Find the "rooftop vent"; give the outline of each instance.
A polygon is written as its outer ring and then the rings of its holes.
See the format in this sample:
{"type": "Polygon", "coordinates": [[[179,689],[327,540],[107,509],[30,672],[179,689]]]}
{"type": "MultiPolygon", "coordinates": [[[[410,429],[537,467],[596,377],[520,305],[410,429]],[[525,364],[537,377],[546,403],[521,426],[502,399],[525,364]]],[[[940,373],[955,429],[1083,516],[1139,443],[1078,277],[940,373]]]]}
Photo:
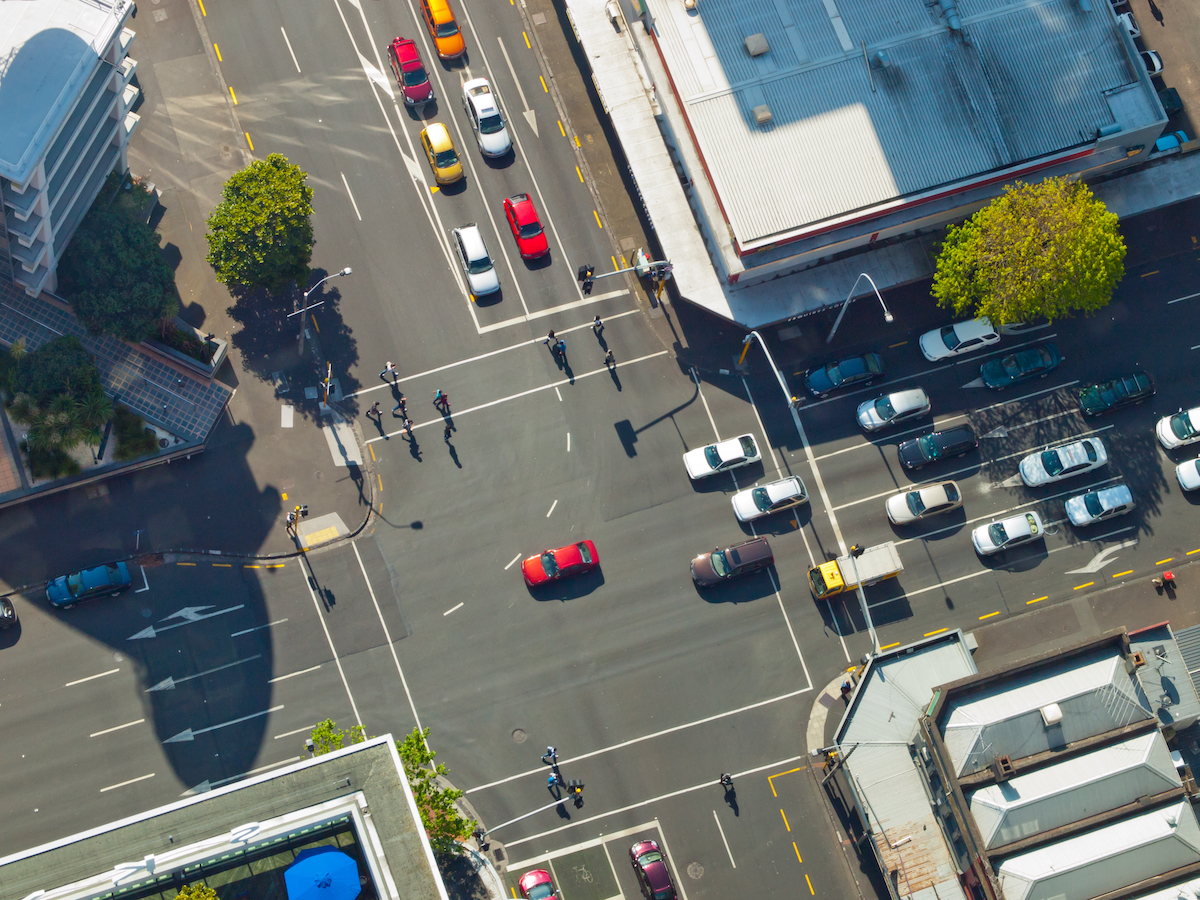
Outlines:
{"type": "Polygon", "coordinates": [[[1132,653],[1131,660],[1136,669],[1146,665],[1146,661],[1142,651],[1136,651],[1132,653]]]}
{"type": "Polygon", "coordinates": [[[1010,757],[1005,755],[995,757],[992,764],[992,769],[995,776],[998,781],[1006,781],[1014,775],[1015,771],[1010,757]]]}
{"type": "Polygon", "coordinates": [[[879,51],[871,56],[870,63],[872,69],[886,69],[892,65],[885,51],[879,51]]]}
{"type": "Polygon", "coordinates": [[[1051,703],[1041,708],[1040,711],[1045,727],[1050,727],[1061,723],[1063,716],[1060,706],[1056,703],[1051,703]]]}
{"type": "Polygon", "coordinates": [[[753,107],[753,112],[756,123],[761,126],[769,123],[772,119],[772,114],[769,106],[764,104],[753,107]]]}
{"type": "Polygon", "coordinates": [[[767,53],[769,49],[769,45],[765,35],[761,33],[756,33],[745,38],[745,46],[747,51],[751,57],[756,57],[767,53]]]}

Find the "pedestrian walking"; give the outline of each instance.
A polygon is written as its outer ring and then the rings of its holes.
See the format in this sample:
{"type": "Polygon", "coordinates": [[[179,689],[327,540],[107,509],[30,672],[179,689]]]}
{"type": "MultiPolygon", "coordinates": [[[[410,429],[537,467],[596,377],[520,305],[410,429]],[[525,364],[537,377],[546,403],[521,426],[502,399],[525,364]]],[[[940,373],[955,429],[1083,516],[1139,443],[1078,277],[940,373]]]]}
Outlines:
{"type": "Polygon", "coordinates": [[[380,402],[376,401],[367,411],[365,415],[369,418],[375,418],[381,421],[381,415],[380,402]]]}
{"type": "Polygon", "coordinates": [[[451,427],[448,423],[444,429],[444,441],[449,442],[451,437],[451,427]]]}
{"type": "Polygon", "coordinates": [[[615,367],[615,356],[611,348],[606,353],[604,360],[606,367],[615,367]]]}
{"type": "Polygon", "coordinates": [[[594,318],[592,326],[594,332],[598,337],[604,329],[604,325],[598,313],[594,318]]]}
{"type": "Polygon", "coordinates": [[[408,435],[412,438],[413,426],[413,422],[411,419],[405,418],[404,423],[404,427],[408,435]]]}
{"type": "Polygon", "coordinates": [[[445,412],[449,412],[449,403],[448,394],[439,389],[437,390],[433,401],[434,405],[445,412]]]}
{"type": "Polygon", "coordinates": [[[722,773],[720,776],[719,783],[726,788],[731,788],[733,784],[731,773],[722,773]]]}
{"type": "Polygon", "coordinates": [[[393,409],[392,413],[394,417],[398,414],[402,418],[407,418],[406,411],[406,398],[402,393],[396,405],[393,409]]]}
{"type": "Polygon", "coordinates": [[[380,379],[386,379],[389,375],[393,380],[394,383],[397,379],[398,375],[395,365],[392,361],[387,361],[384,368],[380,373],[380,379]]]}
{"type": "Polygon", "coordinates": [[[549,346],[554,344],[555,340],[555,331],[551,328],[543,342],[543,343],[549,346]]]}
{"type": "Polygon", "coordinates": [[[547,786],[549,790],[554,791],[558,788],[565,786],[564,783],[558,773],[553,773],[547,777],[547,786]]]}
{"type": "Polygon", "coordinates": [[[565,355],[566,347],[565,340],[559,338],[555,346],[555,350],[557,354],[565,359],[565,355]]]}
{"type": "Polygon", "coordinates": [[[544,763],[548,763],[553,765],[557,765],[557,749],[552,745],[548,745],[545,753],[541,758],[544,763]]]}

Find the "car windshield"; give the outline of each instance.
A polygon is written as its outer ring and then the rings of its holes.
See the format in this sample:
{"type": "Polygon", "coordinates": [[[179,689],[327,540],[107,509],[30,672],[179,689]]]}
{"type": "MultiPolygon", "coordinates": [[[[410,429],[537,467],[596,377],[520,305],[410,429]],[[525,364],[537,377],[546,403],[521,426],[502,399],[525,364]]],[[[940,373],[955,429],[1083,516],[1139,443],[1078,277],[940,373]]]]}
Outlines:
{"type": "Polygon", "coordinates": [[[960,342],[955,331],[954,325],[943,326],[940,332],[941,338],[947,349],[954,350],[959,346],[960,342]]]}
{"type": "Polygon", "coordinates": [[[711,469],[717,469],[721,464],[721,458],[716,445],[710,445],[704,449],[705,460],[711,469]]]}
{"type": "Polygon", "coordinates": [[[447,168],[458,163],[458,158],[456,152],[451,148],[436,153],[435,157],[436,163],[440,168],[447,168]]]}
{"type": "Polygon", "coordinates": [[[913,491],[906,495],[907,504],[910,510],[914,515],[919,516],[925,511],[926,507],[918,491],[913,491]]]}
{"type": "Polygon", "coordinates": [[[1175,415],[1171,417],[1170,422],[1171,429],[1177,438],[1182,440],[1186,440],[1196,435],[1196,431],[1191,420],[1190,413],[1184,412],[1175,415]]]}
{"type": "Polygon", "coordinates": [[[1063,471],[1064,465],[1062,459],[1056,450],[1048,450],[1041,453],[1041,460],[1043,467],[1048,475],[1055,476],[1059,474],[1063,471]]]}
{"type": "Polygon", "coordinates": [[[545,900],[554,897],[554,890],[550,883],[544,882],[534,886],[528,891],[527,895],[530,900],[545,900]]]}
{"type": "Polygon", "coordinates": [[[494,113],[479,120],[479,130],[485,134],[494,134],[504,129],[504,122],[500,115],[494,113]]]}
{"type": "Polygon", "coordinates": [[[583,542],[576,543],[576,549],[580,552],[582,563],[591,563],[593,559],[590,549],[587,544],[583,542]]]}
{"type": "Polygon", "coordinates": [[[450,37],[459,33],[459,29],[455,21],[451,21],[442,23],[437,26],[436,33],[436,37],[450,37]]]}
{"type": "Polygon", "coordinates": [[[423,67],[417,66],[406,70],[403,73],[404,84],[407,86],[416,86],[424,84],[428,81],[428,77],[423,67]]]}
{"type": "Polygon", "coordinates": [[[1007,534],[1002,523],[994,523],[988,527],[988,536],[994,546],[1001,547],[1007,540],[1007,534]]]}
{"type": "Polygon", "coordinates": [[[720,577],[725,577],[729,575],[730,571],[730,566],[726,556],[726,551],[714,551],[711,555],[710,559],[713,570],[720,577]]]}
{"type": "Polygon", "coordinates": [[[1036,352],[1036,362],[1048,367],[1054,361],[1048,349],[1043,347],[1038,349],[1036,352]]]}
{"type": "Polygon", "coordinates": [[[959,493],[955,484],[951,483],[944,484],[944,489],[946,496],[948,502],[957,502],[959,499],[959,493]]]}
{"type": "Polygon", "coordinates": [[[1000,362],[1004,371],[1008,376],[1013,377],[1020,374],[1022,369],[1016,354],[1010,354],[1002,359],[1000,362]]]}
{"type": "Polygon", "coordinates": [[[543,233],[543,229],[539,222],[536,221],[520,225],[520,236],[523,238],[532,238],[543,233]]]}
{"type": "Polygon", "coordinates": [[[939,457],[940,450],[935,439],[933,434],[925,435],[917,439],[918,447],[925,458],[929,460],[935,460],[939,457]]]}
{"type": "Polygon", "coordinates": [[[877,399],[874,404],[875,409],[880,418],[886,421],[895,416],[895,409],[889,396],[884,396],[877,399]]]}
{"type": "Polygon", "coordinates": [[[72,596],[78,596],[82,592],[84,588],[82,580],[82,573],[76,573],[69,576],[66,583],[68,590],[72,596]]]}
{"type": "Polygon", "coordinates": [[[559,567],[555,558],[552,552],[546,551],[541,556],[541,563],[545,574],[549,577],[553,577],[557,575],[559,571],[559,567]]]}
{"type": "Polygon", "coordinates": [[[653,892],[653,896],[654,900],[673,900],[675,895],[671,887],[664,887],[653,892]]]}
{"type": "Polygon", "coordinates": [[[662,861],[663,858],[661,853],[656,851],[648,851],[638,857],[638,862],[643,868],[652,863],[662,861]]]}
{"type": "Polygon", "coordinates": [[[493,269],[493,265],[489,257],[485,255],[482,257],[469,261],[468,270],[471,274],[481,274],[493,269]]]}
{"type": "Polygon", "coordinates": [[[809,571],[809,576],[812,589],[815,596],[820,597],[824,595],[828,590],[828,586],[823,576],[819,567],[814,567],[809,571]]]}
{"type": "Polygon", "coordinates": [[[759,487],[752,490],[752,500],[757,509],[764,512],[770,510],[772,506],[772,501],[766,488],[759,487]]]}
{"type": "Polygon", "coordinates": [[[1083,499],[1085,507],[1090,515],[1094,517],[1100,516],[1103,512],[1103,506],[1100,500],[1097,492],[1092,492],[1085,495],[1083,499]]]}

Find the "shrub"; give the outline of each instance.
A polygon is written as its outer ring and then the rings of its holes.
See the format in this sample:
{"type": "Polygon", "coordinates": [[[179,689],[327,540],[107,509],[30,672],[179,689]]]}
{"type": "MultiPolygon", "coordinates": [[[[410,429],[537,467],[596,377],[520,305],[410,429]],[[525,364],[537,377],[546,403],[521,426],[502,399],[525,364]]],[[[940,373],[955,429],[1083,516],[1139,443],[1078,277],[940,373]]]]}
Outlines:
{"type": "Polygon", "coordinates": [[[129,461],[158,452],[158,439],[154,432],[148,429],[142,417],[123,406],[117,406],[114,419],[114,435],[117,442],[115,458],[121,461],[129,461]]]}

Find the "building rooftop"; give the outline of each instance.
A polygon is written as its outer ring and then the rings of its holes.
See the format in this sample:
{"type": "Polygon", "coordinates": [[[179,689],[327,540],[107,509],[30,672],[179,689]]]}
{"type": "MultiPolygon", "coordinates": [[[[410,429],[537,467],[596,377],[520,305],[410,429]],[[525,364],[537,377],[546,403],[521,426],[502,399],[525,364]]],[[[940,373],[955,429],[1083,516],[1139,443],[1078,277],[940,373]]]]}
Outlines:
{"type": "Polygon", "coordinates": [[[0,175],[20,185],[25,184],[71,108],[83,82],[120,27],[129,0],[22,0],[18,2],[0,2],[0,108],[3,112],[4,127],[0,129],[0,175]]]}
{"type": "Polygon", "coordinates": [[[825,0],[701,0],[692,12],[673,0],[645,0],[655,22],[657,44],[736,243],[742,253],[938,192],[950,185],[1012,170],[1030,160],[1090,152],[1099,128],[1115,125],[1130,131],[1162,119],[1151,83],[1107,2],[1085,9],[1075,0],[956,0],[928,3],[897,0],[860,0],[840,4],[825,0]],[[769,123],[757,124],[755,110],[769,108],[769,123]],[[747,39],[765,39],[752,51],[747,39]]]}
{"type": "Polygon", "coordinates": [[[1200,671],[1200,626],[1186,629],[1176,634],[1165,623],[1130,634],[1131,648],[1143,653],[1147,664],[1138,670],[1138,675],[1149,700],[1163,725],[1184,728],[1200,717],[1200,698],[1197,694],[1196,679],[1200,671]]]}

